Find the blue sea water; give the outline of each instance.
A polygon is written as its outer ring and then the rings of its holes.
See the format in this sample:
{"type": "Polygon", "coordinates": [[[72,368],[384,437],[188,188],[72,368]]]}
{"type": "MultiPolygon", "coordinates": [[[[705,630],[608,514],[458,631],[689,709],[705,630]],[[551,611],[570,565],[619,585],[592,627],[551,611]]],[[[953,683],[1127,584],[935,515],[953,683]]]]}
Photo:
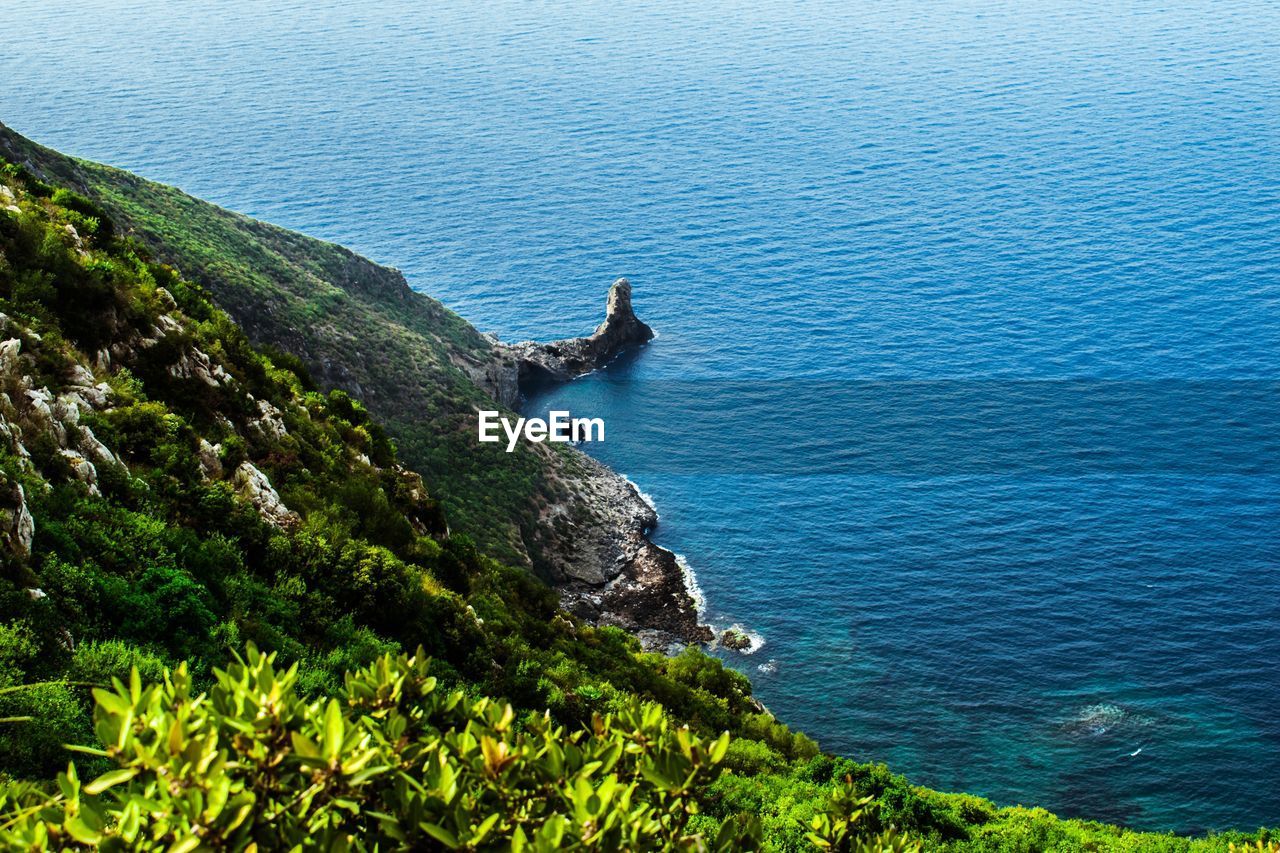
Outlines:
{"type": "Polygon", "coordinates": [[[436,2],[126,2],[50,0],[0,6],[0,119],[44,144],[141,172],[227,206],[346,245],[405,271],[411,282],[505,339],[560,337],[592,329],[614,276],[631,277],[638,311],[661,335],[640,354],[531,404],[606,417],[608,441],[590,449],[638,482],[662,512],[658,540],[688,558],[715,626],[741,625],[764,640],[751,656],[725,652],[775,712],[834,751],[885,762],[920,783],[1142,827],[1192,830],[1280,823],[1280,406],[1280,7],[1266,0],[760,2],[436,2]]]}

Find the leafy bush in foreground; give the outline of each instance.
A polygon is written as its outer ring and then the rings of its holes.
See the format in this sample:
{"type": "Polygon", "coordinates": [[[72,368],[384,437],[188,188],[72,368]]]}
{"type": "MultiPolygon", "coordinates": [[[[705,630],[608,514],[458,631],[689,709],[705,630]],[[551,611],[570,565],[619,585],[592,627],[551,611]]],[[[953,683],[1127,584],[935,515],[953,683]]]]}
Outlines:
{"type": "MultiPolygon", "coordinates": [[[[200,849],[384,849],[436,847],[471,850],[644,849],[742,849],[760,846],[760,822],[742,815],[723,822],[712,838],[690,830],[698,790],[722,773],[730,735],[709,740],[669,724],[660,706],[637,702],[617,713],[593,718],[590,728],[569,733],[544,714],[518,720],[511,706],[437,690],[425,656],[386,656],[347,677],[337,696],[308,702],[295,691],[298,667],[277,671],[273,657],[250,646],[246,655],[216,674],[213,688],[196,696],[185,664],[146,687],[134,668],[127,685],[116,678],[113,690],[95,689],[94,728],[103,748],[76,748],[112,762],[114,768],[85,784],[72,764],[58,779],[56,795],[21,782],[0,791],[0,841],[9,848],[42,849],[79,845],[109,849],[189,851],[200,849]]],[[[835,795],[827,811],[814,818],[808,840],[820,849],[917,850],[891,833],[862,842],[851,829],[867,800],[835,795]]]]}

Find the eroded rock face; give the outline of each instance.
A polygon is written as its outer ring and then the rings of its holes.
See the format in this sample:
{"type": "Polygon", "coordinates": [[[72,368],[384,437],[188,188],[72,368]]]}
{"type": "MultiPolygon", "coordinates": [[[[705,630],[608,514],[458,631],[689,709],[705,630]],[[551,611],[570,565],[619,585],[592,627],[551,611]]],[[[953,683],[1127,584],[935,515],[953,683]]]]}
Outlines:
{"type": "Polygon", "coordinates": [[[11,554],[19,558],[24,559],[30,556],[32,540],[34,535],[34,520],[26,504],[25,493],[20,483],[5,481],[0,484],[0,540],[11,554]]]}
{"type": "Polygon", "coordinates": [[[199,441],[198,458],[203,477],[207,480],[212,480],[220,478],[223,471],[220,458],[221,445],[210,444],[207,440],[201,437],[199,441]]]}
{"type": "Polygon", "coordinates": [[[595,331],[590,339],[603,345],[605,352],[615,352],[624,347],[644,343],[653,339],[654,333],[651,328],[637,318],[631,305],[632,289],[629,279],[619,278],[612,285],[608,295],[606,307],[606,319],[595,331]]]}
{"type": "Polygon", "coordinates": [[[21,349],[21,340],[17,338],[13,338],[0,342],[0,371],[4,372],[8,372],[16,366],[21,349]]]}
{"type": "Polygon", "coordinates": [[[101,495],[97,486],[97,471],[95,465],[74,449],[63,449],[58,452],[67,461],[74,477],[86,485],[90,494],[96,496],[101,495]]]}
{"type": "Polygon", "coordinates": [[[53,433],[60,447],[65,447],[67,443],[67,433],[66,428],[60,420],[56,417],[52,407],[54,399],[52,394],[46,387],[26,389],[24,396],[27,409],[27,415],[39,428],[47,430],[53,433]]]}
{"type": "MultiPolygon", "coordinates": [[[[211,388],[217,388],[230,381],[230,377],[221,365],[213,362],[208,354],[193,346],[180,356],[178,360],[167,368],[168,373],[176,378],[193,378],[201,381],[211,388]]],[[[162,315],[161,320],[170,319],[167,315],[162,315]]],[[[175,324],[177,331],[182,327],[175,324]]]]}
{"type": "Polygon", "coordinates": [[[82,425],[80,429],[80,448],[90,460],[99,463],[116,464],[118,460],[109,448],[99,440],[90,428],[82,425]]]}
{"type": "MultiPolygon", "coordinates": [[[[605,319],[590,336],[558,340],[550,343],[528,341],[510,345],[500,344],[496,346],[509,368],[515,371],[515,387],[521,392],[538,383],[566,381],[602,367],[627,349],[644,344],[654,337],[653,330],[635,315],[632,305],[632,286],[626,278],[619,278],[613,284],[608,294],[605,319]]],[[[512,386],[509,375],[490,376],[487,384],[499,399],[509,404],[514,401],[503,400],[501,393],[512,386]]],[[[500,367],[489,372],[504,374],[500,367]]]]}
{"type": "Polygon", "coordinates": [[[282,528],[290,526],[300,521],[298,515],[287,508],[266,475],[250,462],[245,461],[236,469],[233,479],[233,483],[241,497],[253,505],[267,522],[282,528]]]}
{"type": "Polygon", "coordinates": [[[287,433],[282,411],[269,402],[261,399],[257,404],[259,416],[249,422],[249,428],[259,431],[265,438],[277,440],[284,437],[287,433]]]}
{"type": "MultiPolygon", "coordinates": [[[[560,592],[563,607],[592,623],[619,626],[635,634],[648,650],[667,651],[680,645],[713,641],[712,630],[700,623],[698,609],[677,556],[648,539],[658,516],[630,482],[592,458],[572,448],[560,453],[543,446],[533,452],[544,453],[547,470],[564,486],[566,497],[541,507],[540,523],[525,546],[547,556],[547,564],[539,567],[560,592]]],[[[535,384],[566,381],[602,367],[627,349],[642,345],[654,337],[653,331],[633,313],[631,283],[620,277],[609,290],[605,318],[592,335],[547,343],[527,342],[507,345],[490,336],[492,356],[485,364],[458,364],[501,404],[515,407],[535,384]]]]}
{"type": "Polygon", "coordinates": [[[676,555],[650,541],[649,534],[658,523],[657,514],[630,482],[592,458],[573,450],[576,468],[572,481],[582,490],[562,503],[545,508],[542,529],[554,538],[556,558],[553,581],[561,593],[562,607],[594,624],[615,625],[636,634],[647,650],[668,651],[676,646],[711,642],[713,632],[699,621],[698,608],[676,555]],[[574,506],[586,502],[594,510],[591,517],[579,523],[570,519],[574,506]]]}

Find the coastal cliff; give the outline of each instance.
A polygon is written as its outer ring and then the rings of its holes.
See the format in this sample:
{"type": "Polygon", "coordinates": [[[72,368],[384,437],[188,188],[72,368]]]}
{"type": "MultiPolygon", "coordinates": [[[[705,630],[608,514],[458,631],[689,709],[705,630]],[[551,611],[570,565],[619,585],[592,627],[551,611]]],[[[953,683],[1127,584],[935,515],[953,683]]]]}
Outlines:
{"type": "MultiPolygon", "coordinates": [[[[228,849],[327,849],[374,841],[381,850],[509,846],[508,837],[536,849],[796,849],[841,847],[854,817],[871,816],[858,850],[1106,850],[1214,851],[1274,848],[1272,829],[1191,839],[1149,834],[922,788],[880,766],[820,753],[817,744],[778,721],[752,695],[749,679],[693,647],[675,656],[646,655],[625,631],[583,623],[620,625],[656,649],[671,635],[701,633],[673,557],[646,540],[656,517],[627,482],[579,452],[531,456],[541,469],[533,528],[553,531],[545,547],[561,562],[563,599],[528,573],[485,556],[449,526],[426,482],[399,462],[396,447],[370,412],[341,389],[323,392],[298,356],[253,344],[200,285],[161,260],[99,203],[0,157],[0,660],[0,849],[184,847],[212,838],[228,849]],[[190,791],[235,792],[226,809],[191,809],[190,791]]],[[[1093,705],[1065,730],[1127,712],[1093,705]]],[[[342,377],[378,378],[359,360],[342,377]]],[[[436,310],[406,296],[406,312],[436,310]]],[[[469,356],[481,360],[497,348],[478,346],[469,356]]]]}
{"type": "MultiPolygon", "coordinates": [[[[712,631],[698,621],[697,605],[675,554],[653,543],[648,536],[658,523],[657,513],[640,495],[633,484],[590,457],[573,450],[571,481],[580,486],[579,497],[608,516],[608,524],[576,526],[569,518],[573,503],[551,506],[543,517],[548,527],[573,531],[560,537],[557,583],[565,608],[591,623],[617,625],[637,635],[647,649],[664,650],[680,643],[712,641],[712,631]]],[[[514,385],[522,395],[541,385],[566,381],[603,367],[625,351],[653,340],[654,331],[637,317],[632,306],[632,286],[626,277],[613,282],[606,300],[606,317],[591,335],[546,343],[496,344],[496,354],[517,377],[492,390],[496,397],[514,385]]]]}
{"type": "MultiPolygon", "coordinates": [[[[637,635],[648,650],[667,650],[678,644],[711,642],[712,631],[698,621],[697,605],[675,554],[653,543],[648,536],[658,523],[657,514],[629,481],[580,451],[546,445],[539,448],[568,497],[541,507],[539,531],[546,531],[545,551],[554,555],[551,577],[567,610],[594,624],[617,625],[637,635]],[[578,510],[583,505],[592,507],[594,517],[579,517],[578,510]]],[[[536,387],[567,381],[603,367],[624,352],[652,340],[655,332],[636,316],[632,304],[632,286],[627,278],[617,278],[608,291],[605,317],[591,335],[542,343],[530,341],[508,344],[493,340],[493,362],[474,368],[474,379],[504,406],[516,406],[536,387]]]]}
{"type": "Polygon", "coordinates": [[[646,539],[656,519],[634,488],[623,478],[572,447],[522,444],[513,454],[474,442],[477,409],[519,405],[522,382],[568,379],[595,368],[654,334],[632,311],[630,284],[621,279],[609,290],[606,318],[592,335],[549,343],[500,344],[430,297],[412,290],[398,270],[378,265],[346,249],[237,214],[124,171],[64,155],[34,143],[0,123],[0,154],[53,184],[70,187],[102,207],[127,235],[200,284],[255,342],[297,357],[324,390],[342,390],[365,405],[396,441],[402,461],[421,475],[443,506],[453,532],[469,535],[485,554],[531,570],[564,591],[566,605],[600,623],[620,625],[642,637],[649,648],[704,641],[711,635],[697,624],[695,608],[674,557],[646,539]]]}

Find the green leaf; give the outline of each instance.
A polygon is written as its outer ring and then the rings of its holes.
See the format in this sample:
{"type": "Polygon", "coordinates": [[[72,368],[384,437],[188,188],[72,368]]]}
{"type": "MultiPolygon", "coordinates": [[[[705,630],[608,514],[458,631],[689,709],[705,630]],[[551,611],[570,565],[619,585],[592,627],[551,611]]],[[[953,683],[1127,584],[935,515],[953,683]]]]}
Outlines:
{"type": "Polygon", "coordinates": [[[441,826],[431,823],[425,822],[421,824],[421,828],[438,841],[450,849],[458,849],[461,845],[456,836],[441,826]]]}
{"type": "Polygon", "coordinates": [[[92,828],[78,816],[69,818],[62,826],[76,841],[88,845],[96,845],[103,839],[102,834],[92,828]]]}
{"type": "Polygon", "coordinates": [[[321,749],[314,741],[299,732],[290,732],[291,742],[295,753],[301,758],[308,759],[317,759],[321,757],[321,749]]]}
{"type": "Polygon", "coordinates": [[[201,842],[197,836],[190,835],[175,843],[168,848],[168,853],[189,853],[199,847],[201,842]]]}
{"type": "Polygon", "coordinates": [[[500,818],[499,814],[495,813],[486,818],[475,830],[470,841],[473,843],[481,843],[496,824],[500,818]]]}
{"type": "Polygon", "coordinates": [[[717,764],[724,759],[730,744],[730,738],[729,734],[726,730],[711,746],[709,752],[711,764],[717,764]]]}
{"type": "Polygon", "coordinates": [[[113,714],[123,714],[131,710],[132,704],[127,698],[115,693],[99,688],[94,688],[91,693],[98,705],[113,714]]]}
{"type": "Polygon", "coordinates": [[[139,768],[124,768],[107,772],[83,787],[84,792],[91,795],[99,794],[115,785],[130,780],[139,774],[139,768]]]}
{"type": "Polygon", "coordinates": [[[537,834],[538,838],[551,849],[558,849],[564,836],[566,819],[562,814],[552,814],[537,834]]]}
{"type": "Polygon", "coordinates": [[[642,765],[640,768],[641,775],[648,781],[656,787],[662,790],[674,790],[678,787],[678,783],[674,780],[662,774],[656,767],[648,765],[642,765]]]}
{"type": "Polygon", "coordinates": [[[340,754],[342,745],[344,729],[344,723],[339,705],[336,699],[331,698],[326,707],[324,725],[323,757],[329,761],[335,760],[340,754]]]}

